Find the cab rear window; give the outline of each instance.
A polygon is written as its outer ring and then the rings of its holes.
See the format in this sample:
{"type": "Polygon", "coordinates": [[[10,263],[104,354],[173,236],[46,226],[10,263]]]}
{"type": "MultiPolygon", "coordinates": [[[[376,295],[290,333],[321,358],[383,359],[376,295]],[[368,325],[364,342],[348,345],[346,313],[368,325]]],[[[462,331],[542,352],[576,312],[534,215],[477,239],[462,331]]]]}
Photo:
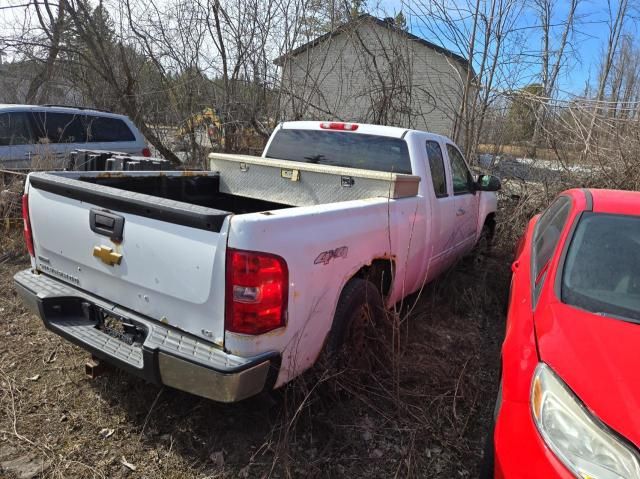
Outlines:
{"type": "Polygon", "coordinates": [[[585,213],[579,222],[568,250],[562,276],[561,297],[563,302],[596,314],[609,315],[640,321],[640,236],[640,217],[597,213],[585,213]]]}
{"type": "Polygon", "coordinates": [[[408,174],[412,173],[410,160],[406,142],[402,139],[348,132],[311,130],[282,129],[277,132],[268,149],[265,157],[277,159],[315,164],[336,166],[408,174]]]}

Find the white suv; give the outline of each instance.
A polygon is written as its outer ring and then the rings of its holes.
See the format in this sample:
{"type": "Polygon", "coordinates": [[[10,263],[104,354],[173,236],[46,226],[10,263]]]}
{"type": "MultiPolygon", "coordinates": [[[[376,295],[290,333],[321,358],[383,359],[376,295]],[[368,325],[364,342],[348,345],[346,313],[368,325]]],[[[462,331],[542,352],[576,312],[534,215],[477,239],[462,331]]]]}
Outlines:
{"type": "Polygon", "coordinates": [[[7,105],[0,104],[0,168],[21,168],[46,169],[63,167],[70,151],[77,149],[107,150],[146,156],[151,156],[142,135],[129,118],[125,116],[97,110],[63,106],[7,105]]]}

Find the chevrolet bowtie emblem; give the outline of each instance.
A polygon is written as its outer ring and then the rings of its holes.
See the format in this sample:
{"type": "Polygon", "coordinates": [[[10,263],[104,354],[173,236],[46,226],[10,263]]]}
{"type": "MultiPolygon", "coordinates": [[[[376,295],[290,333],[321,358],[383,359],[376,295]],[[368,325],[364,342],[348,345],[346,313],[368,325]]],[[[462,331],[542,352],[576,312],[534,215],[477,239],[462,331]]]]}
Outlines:
{"type": "Polygon", "coordinates": [[[103,262],[108,265],[112,266],[120,264],[122,259],[122,254],[117,253],[113,251],[113,249],[107,246],[95,246],[93,250],[93,256],[99,258],[103,262]]]}

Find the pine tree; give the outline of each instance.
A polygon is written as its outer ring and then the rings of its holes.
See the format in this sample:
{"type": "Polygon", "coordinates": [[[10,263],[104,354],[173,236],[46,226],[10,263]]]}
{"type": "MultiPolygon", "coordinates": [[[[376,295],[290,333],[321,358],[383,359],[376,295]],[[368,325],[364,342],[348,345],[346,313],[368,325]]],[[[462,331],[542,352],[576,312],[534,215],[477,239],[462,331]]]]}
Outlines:
{"type": "Polygon", "coordinates": [[[395,16],[394,19],[394,25],[399,29],[407,31],[408,27],[406,18],[403,13],[401,9],[395,16]]]}

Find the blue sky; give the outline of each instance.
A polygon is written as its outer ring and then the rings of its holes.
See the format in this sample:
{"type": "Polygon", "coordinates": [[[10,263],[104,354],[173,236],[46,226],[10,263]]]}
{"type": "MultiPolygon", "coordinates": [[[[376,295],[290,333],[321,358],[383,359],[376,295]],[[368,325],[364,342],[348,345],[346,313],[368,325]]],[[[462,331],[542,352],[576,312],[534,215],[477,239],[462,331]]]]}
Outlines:
{"type": "MultiPolygon", "coordinates": [[[[582,0],[578,7],[576,15],[577,19],[573,41],[573,51],[558,81],[560,96],[565,97],[583,93],[588,82],[593,83],[597,75],[598,67],[608,35],[608,19],[607,2],[598,0],[582,0]]],[[[403,10],[405,14],[422,10],[415,5],[427,5],[430,0],[382,0],[378,3],[372,3],[376,0],[369,0],[368,6],[372,13],[381,16],[391,14],[395,11],[403,10]]],[[[527,36],[525,48],[533,54],[532,60],[536,62],[536,53],[539,52],[541,33],[536,27],[539,23],[533,10],[526,8],[518,20],[517,25],[524,28],[527,36]]],[[[424,22],[419,15],[408,14],[411,32],[430,41],[435,41],[428,31],[424,31],[424,22]]],[[[568,0],[556,0],[553,7],[555,20],[559,23],[566,17],[568,10],[568,0]]],[[[540,66],[531,65],[521,79],[523,85],[536,80],[540,66]]],[[[637,23],[630,15],[626,23],[625,32],[635,38],[637,31],[637,23]]],[[[467,0],[445,0],[453,6],[467,5],[467,0]]],[[[448,45],[441,40],[445,47],[456,50],[455,45],[448,45]]],[[[559,35],[562,27],[558,26],[555,34],[559,35]]],[[[615,9],[618,0],[611,0],[615,9]]]]}

